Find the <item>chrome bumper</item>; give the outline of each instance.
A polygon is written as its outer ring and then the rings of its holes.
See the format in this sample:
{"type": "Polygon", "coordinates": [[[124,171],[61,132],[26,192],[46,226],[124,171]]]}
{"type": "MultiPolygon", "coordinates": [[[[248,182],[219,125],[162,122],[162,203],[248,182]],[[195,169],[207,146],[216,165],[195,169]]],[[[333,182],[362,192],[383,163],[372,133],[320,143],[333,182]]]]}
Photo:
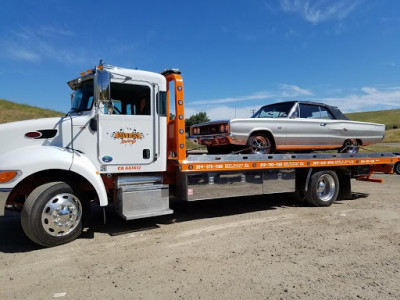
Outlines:
{"type": "Polygon", "coordinates": [[[231,136],[227,134],[217,134],[219,135],[214,135],[194,136],[190,136],[190,139],[194,142],[201,145],[212,146],[221,146],[235,144],[232,140],[231,136]]]}
{"type": "Polygon", "coordinates": [[[11,193],[12,189],[0,189],[0,216],[4,216],[5,206],[7,200],[10,193],[11,193]]]}

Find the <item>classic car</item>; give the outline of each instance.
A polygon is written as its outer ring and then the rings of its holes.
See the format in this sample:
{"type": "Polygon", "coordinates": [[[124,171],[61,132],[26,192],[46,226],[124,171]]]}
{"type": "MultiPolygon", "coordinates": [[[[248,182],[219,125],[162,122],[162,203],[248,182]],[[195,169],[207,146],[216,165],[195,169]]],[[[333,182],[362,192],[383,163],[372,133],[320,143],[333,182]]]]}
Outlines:
{"type": "Polygon", "coordinates": [[[190,129],[190,137],[192,141],[198,144],[207,146],[208,152],[212,154],[218,154],[229,153],[234,150],[242,150],[246,149],[252,153],[261,154],[280,152],[310,152],[316,150],[330,150],[335,149],[341,152],[352,153],[358,152],[359,147],[381,142],[385,135],[385,125],[381,124],[351,121],[336,107],[320,103],[301,101],[289,101],[263,106],[250,118],[242,119],[235,119],[228,121],[216,121],[192,125],[190,129]]]}

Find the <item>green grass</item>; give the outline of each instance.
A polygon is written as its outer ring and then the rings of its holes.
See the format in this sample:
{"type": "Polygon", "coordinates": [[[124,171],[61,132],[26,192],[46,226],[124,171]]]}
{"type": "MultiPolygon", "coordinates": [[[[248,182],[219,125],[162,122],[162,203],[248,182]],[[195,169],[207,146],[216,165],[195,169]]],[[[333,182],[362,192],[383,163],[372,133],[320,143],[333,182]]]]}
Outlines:
{"type": "Polygon", "coordinates": [[[30,119],[63,116],[65,113],[57,112],[52,110],[44,109],[28,105],[23,104],[19,104],[9,101],[0,98],[0,123],[5,123],[30,119]]]}
{"type": "Polygon", "coordinates": [[[385,124],[387,130],[391,130],[395,126],[400,129],[400,109],[394,109],[396,110],[391,110],[375,111],[369,112],[349,113],[345,115],[351,120],[365,122],[369,122],[385,124]]]}
{"type": "Polygon", "coordinates": [[[398,129],[396,129],[386,130],[386,134],[385,138],[383,142],[386,143],[400,143],[400,128],[398,129]]]}
{"type": "Polygon", "coordinates": [[[400,154],[400,146],[388,146],[383,143],[381,144],[376,144],[360,148],[360,152],[366,153],[373,152],[399,152],[400,154]]]}

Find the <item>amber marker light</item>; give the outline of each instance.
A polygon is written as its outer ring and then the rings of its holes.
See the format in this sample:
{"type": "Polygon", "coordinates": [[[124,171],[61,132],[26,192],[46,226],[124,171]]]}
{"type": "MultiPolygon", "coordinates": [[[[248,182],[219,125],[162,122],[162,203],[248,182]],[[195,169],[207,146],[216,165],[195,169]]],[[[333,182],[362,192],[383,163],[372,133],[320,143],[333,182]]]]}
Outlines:
{"type": "Polygon", "coordinates": [[[16,171],[0,171],[0,183],[5,183],[9,182],[15,178],[18,174],[20,172],[16,171]]]}

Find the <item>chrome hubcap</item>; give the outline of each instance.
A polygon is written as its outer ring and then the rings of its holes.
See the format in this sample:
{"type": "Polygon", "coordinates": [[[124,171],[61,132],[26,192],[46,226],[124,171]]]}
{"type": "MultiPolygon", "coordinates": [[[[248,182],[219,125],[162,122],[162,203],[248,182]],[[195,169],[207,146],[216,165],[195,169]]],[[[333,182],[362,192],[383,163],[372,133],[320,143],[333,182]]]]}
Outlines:
{"type": "Polygon", "coordinates": [[[42,225],[46,232],[53,236],[63,236],[68,234],[75,229],[78,225],[81,219],[82,213],[82,207],[80,202],[78,198],[73,195],[68,193],[59,194],[50,199],[45,206],[42,213],[42,225]]]}
{"type": "Polygon", "coordinates": [[[335,182],[332,176],[328,174],[323,174],[319,179],[317,185],[317,193],[319,198],[323,201],[330,201],[332,198],[335,192],[336,187],[335,182]]]}
{"type": "Polygon", "coordinates": [[[271,146],[270,141],[262,136],[253,136],[255,137],[251,137],[249,144],[254,154],[264,154],[269,153],[270,148],[271,146]]]}
{"type": "Polygon", "coordinates": [[[356,140],[348,140],[347,142],[346,140],[345,151],[346,152],[352,154],[357,153],[358,151],[358,144],[356,140]]]}

